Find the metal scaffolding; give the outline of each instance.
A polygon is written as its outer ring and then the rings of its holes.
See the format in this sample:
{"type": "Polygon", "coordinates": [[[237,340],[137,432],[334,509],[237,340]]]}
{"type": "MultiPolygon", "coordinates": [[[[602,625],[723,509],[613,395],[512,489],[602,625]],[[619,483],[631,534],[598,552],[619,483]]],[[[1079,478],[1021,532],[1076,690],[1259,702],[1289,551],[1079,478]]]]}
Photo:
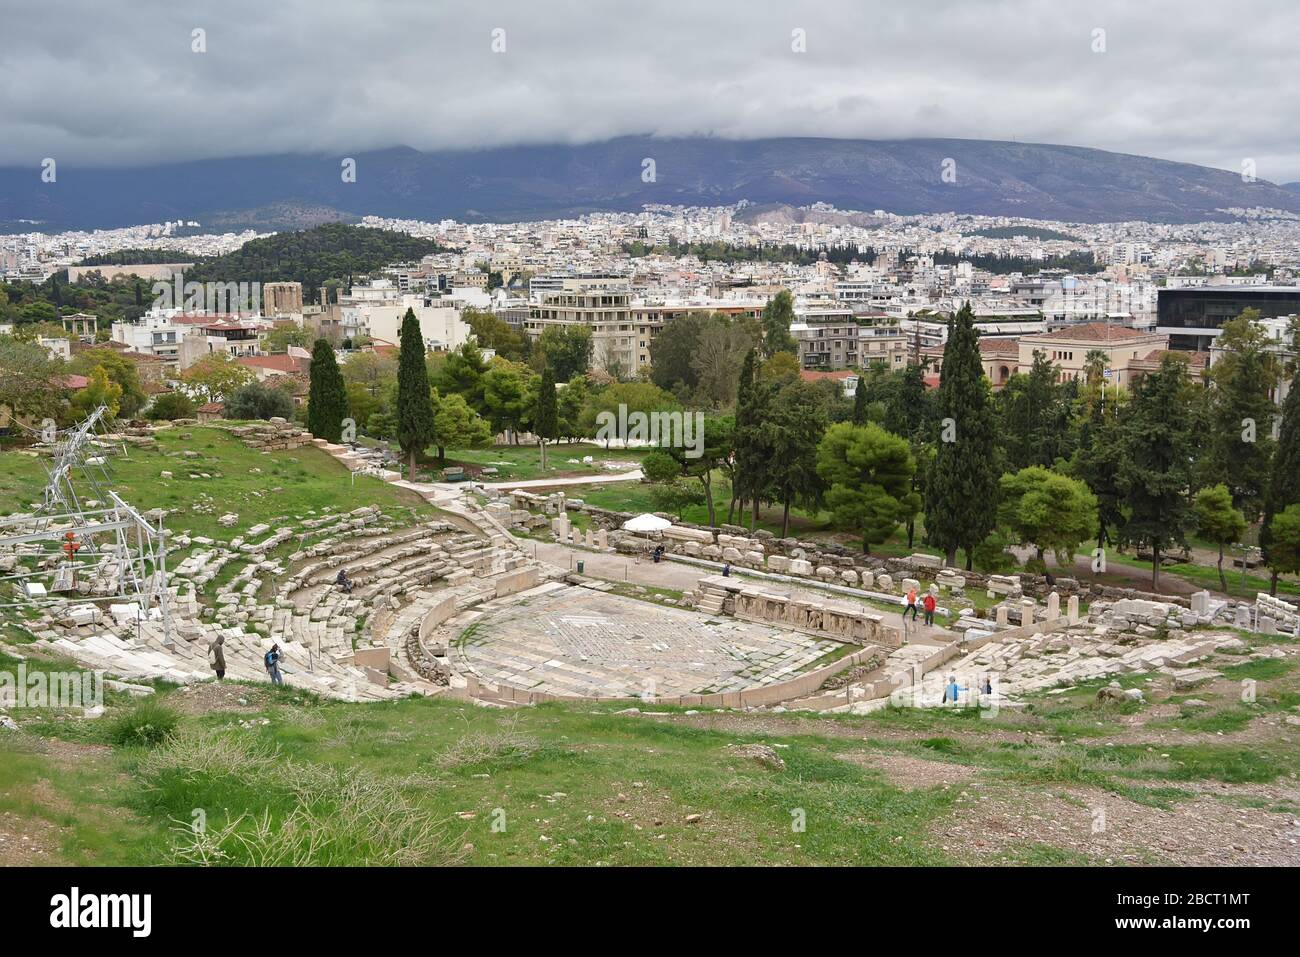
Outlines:
{"type": "Polygon", "coordinates": [[[62,595],[73,592],[77,602],[134,601],[142,618],[156,606],[168,636],[171,630],[166,555],[166,534],[161,517],[153,524],[112,489],[113,480],[107,451],[117,426],[107,408],[101,405],[75,426],[65,430],[43,431],[40,435],[54,450],[41,505],[33,513],[0,519],[0,557],[8,567],[0,580],[15,582],[20,598],[9,606],[51,606],[69,601],[62,595]],[[111,586],[100,592],[79,593],[80,576],[86,573],[111,586]]]}

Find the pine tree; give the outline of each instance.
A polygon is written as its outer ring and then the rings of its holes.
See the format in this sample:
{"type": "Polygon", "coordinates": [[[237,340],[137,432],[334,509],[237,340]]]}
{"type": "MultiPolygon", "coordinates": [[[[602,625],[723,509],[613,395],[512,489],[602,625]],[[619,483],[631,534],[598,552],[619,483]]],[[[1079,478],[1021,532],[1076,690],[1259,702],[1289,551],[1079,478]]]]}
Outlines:
{"type": "Polygon", "coordinates": [[[402,452],[408,456],[408,479],[414,480],[416,455],[435,442],[436,433],[430,386],[425,358],[425,345],[418,321],[412,309],[407,309],[400,330],[397,409],[397,439],[402,452]]]}
{"type": "Polygon", "coordinates": [[[1121,536],[1127,543],[1148,545],[1152,552],[1152,588],[1158,590],[1161,555],[1172,544],[1186,545],[1187,534],[1197,523],[1188,497],[1192,481],[1193,434],[1185,412],[1191,388],[1186,361],[1166,354],[1158,371],[1147,374],[1137,383],[1122,430],[1122,454],[1116,479],[1129,515],[1121,536]]]}
{"type": "Polygon", "coordinates": [[[949,322],[937,400],[938,438],[934,462],[926,481],[925,525],[930,544],[944,551],[949,565],[954,565],[958,548],[965,550],[969,570],[973,551],[994,528],[1000,476],[994,417],[989,385],[984,376],[973,315],[968,302],[949,322]]]}
{"type": "MultiPolygon", "coordinates": [[[[1273,518],[1292,505],[1300,502],[1300,384],[1293,383],[1283,406],[1282,417],[1265,500],[1263,522],[1259,538],[1266,562],[1270,561],[1269,551],[1273,540],[1273,518]]],[[[1270,584],[1270,594],[1276,595],[1278,575],[1274,568],[1270,584]]]]}
{"type": "Polygon", "coordinates": [[[1049,467],[1053,465],[1060,446],[1059,431],[1062,388],[1058,382],[1058,369],[1043,352],[1035,350],[1030,372],[1013,375],[998,396],[1002,417],[1001,434],[1007,469],[1017,471],[1034,465],[1049,467]]]}
{"type": "Polygon", "coordinates": [[[1259,313],[1248,309],[1242,316],[1225,324],[1215,346],[1223,354],[1208,373],[1213,386],[1206,398],[1208,402],[1204,438],[1205,450],[1197,477],[1201,485],[1226,484],[1235,504],[1250,520],[1258,519],[1270,482],[1270,461],[1273,451],[1273,441],[1269,435],[1274,407],[1270,392],[1280,379],[1280,369],[1263,330],[1255,321],[1259,313]]]}
{"type": "Polygon", "coordinates": [[[557,401],[554,377],[551,367],[547,365],[542,372],[532,430],[539,440],[541,463],[541,469],[546,470],[546,442],[557,438],[559,430],[557,401]]]}
{"type": "Polygon", "coordinates": [[[346,388],[336,360],[334,350],[327,340],[319,339],[315,342],[310,367],[310,383],[308,400],[307,423],[308,430],[317,437],[335,444],[341,440],[344,420],[348,412],[346,388]]]}

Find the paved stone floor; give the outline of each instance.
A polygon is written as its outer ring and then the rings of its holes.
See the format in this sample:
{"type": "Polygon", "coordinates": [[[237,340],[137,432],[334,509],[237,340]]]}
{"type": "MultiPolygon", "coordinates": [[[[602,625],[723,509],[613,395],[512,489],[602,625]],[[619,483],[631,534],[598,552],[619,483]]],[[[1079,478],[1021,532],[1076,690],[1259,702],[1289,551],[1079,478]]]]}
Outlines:
{"type": "Polygon", "coordinates": [[[567,587],[486,613],[454,651],[457,669],[472,671],[488,681],[518,688],[574,696],[624,696],[696,694],[738,690],[782,680],[800,672],[840,645],[805,635],[729,618],[716,618],[577,587],[567,587]]]}

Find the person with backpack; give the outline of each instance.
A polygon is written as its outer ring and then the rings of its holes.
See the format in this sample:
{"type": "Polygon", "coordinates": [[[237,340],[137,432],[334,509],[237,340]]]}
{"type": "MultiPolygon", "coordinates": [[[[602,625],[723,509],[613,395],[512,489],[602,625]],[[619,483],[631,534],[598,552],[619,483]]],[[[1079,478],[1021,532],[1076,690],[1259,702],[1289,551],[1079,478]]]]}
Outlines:
{"type": "Polygon", "coordinates": [[[943,703],[947,704],[950,700],[954,705],[958,704],[960,689],[954,676],[950,676],[944,690],[943,703]]]}
{"type": "Polygon", "coordinates": [[[264,665],[274,685],[283,685],[283,679],[279,667],[279,662],[281,657],[281,653],[277,642],[264,656],[264,665]]]}
{"type": "Polygon", "coordinates": [[[220,681],[224,679],[226,668],[223,649],[224,635],[218,634],[208,647],[208,657],[210,666],[216,674],[216,680],[220,681]]]}
{"type": "Polygon", "coordinates": [[[932,627],[934,623],[934,616],[937,605],[936,599],[932,593],[927,592],[923,600],[923,605],[925,612],[925,624],[932,627]]]}

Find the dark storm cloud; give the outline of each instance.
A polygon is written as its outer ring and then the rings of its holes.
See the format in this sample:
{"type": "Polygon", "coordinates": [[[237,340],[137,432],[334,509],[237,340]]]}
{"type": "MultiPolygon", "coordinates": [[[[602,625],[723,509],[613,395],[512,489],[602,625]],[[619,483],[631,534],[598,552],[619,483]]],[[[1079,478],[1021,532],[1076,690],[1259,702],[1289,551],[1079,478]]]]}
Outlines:
{"type": "Polygon", "coordinates": [[[1249,157],[1266,180],[1300,179],[1300,146],[1292,123],[1300,98],[1293,43],[1300,30],[1300,6],[1288,0],[1253,0],[1232,5],[1196,0],[1175,3],[927,2],[728,0],[508,0],[393,0],[382,2],[323,0],[139,0],[115,5],[94,0],[5,3],[0,63],[0,164],[37,164],[44,157],[100,165],[295,151],[353,152],[399,144],[430,148],[595,140],[623,134],[708,134],[737,138],[794,135],[877,138],[947,136],[1077,144],[1237,169],[1249,157]],[[206,30],[207,53],[191,52],[194,29],[206,30]],[[505,53],[492,52],[493,30],[504,30],[505,53]],[[795,30],[805,31],[806,53],[791,50],[795,30]],[[1096,29],[1105,30],[1105,52],[1094,52],[1096,29]]]}

